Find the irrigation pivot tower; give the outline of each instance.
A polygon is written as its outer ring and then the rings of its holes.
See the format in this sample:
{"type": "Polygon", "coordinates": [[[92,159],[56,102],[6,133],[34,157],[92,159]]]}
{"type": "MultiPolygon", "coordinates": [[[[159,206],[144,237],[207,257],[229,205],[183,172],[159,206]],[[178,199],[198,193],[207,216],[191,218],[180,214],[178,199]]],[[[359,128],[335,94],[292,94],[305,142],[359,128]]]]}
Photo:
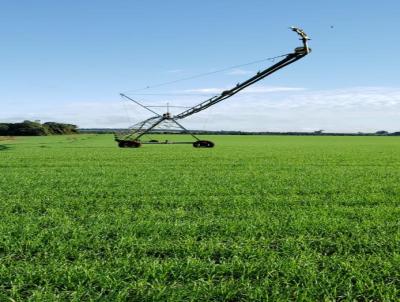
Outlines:
{"type": "Polygon", "coordinates": [[[191,144],[195,147],[202,147],[209,148],[214,147],[214,143],[206,140],[201,140],[179,123],[178,121],[204,110],[222,101],[231,97],[246,88],[254,84],[282,68],[291,64],[302,58],[311,52],[308,43],[309,38],[303,30],[295,27],[290,28],[299,35],[302,42],[302,46],[296,48],[293,52],[283,56],[283,59],[271,66],[259,72],[255,75],[243,82],[228,90],[224,90],[219,94],[212,97],[192,107],[187,109],[176,115],[172,115],[168,109],[166,113],[160,114],[150,108],[152,106],[146,106],[126,95],[121,93],[120,95],[124,98],[151,112],[155,115],[132,126],[129,133],[124,135],[115,134],[115,139],[119,147],[139,147],[143,144],[168,144],[175,143],[169,141],[161,142],[154,140],[146,141],[141,139],[143,136],[152,132],[158,126],[165,124],[173,125],[178,128],[184,133],[190,134],[193,138],[195,142],[174,142],[177,143],[184,143],[191,144]]]}

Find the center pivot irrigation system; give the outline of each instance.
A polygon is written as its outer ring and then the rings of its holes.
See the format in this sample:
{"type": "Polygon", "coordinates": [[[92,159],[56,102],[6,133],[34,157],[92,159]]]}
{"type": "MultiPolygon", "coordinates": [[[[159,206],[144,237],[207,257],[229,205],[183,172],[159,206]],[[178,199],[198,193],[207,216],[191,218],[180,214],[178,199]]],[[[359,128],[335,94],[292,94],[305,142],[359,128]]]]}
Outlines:
{"type": "Polygon", "coordinates": [[[257,72],[257,74],[245,81],[228,90],[223,91],[218,95],[212,97],[204,101],[193,107],[187,109],[176,115],[172,115],[169,111],[169,105],[166,113],[160,114],[150,108],[153,106],[146,106],[124,94],[119,94],[124,98],[151,112],[155,115],[130,127],[129,133],[122,134],[115,134],[115,139],[119,147],[128,147],[135,148],[139,147],[143,144],[191,144],[195,147],[199,147],[210,148],[214,147],[214,143],[210,141],[200,139],[180,124],[178,121],[208,108],[224,100],[229,98],[248,87],[286,66],[291,64],[312,52],[307,43],[309,39],[305,32],[301,29],[294,27],[290,28],[299,35],[303,45],[300,47],[295,48],[294,52],[284,55],[282,60],[267,68],[261,71],[257,72]],[[143,136],[155,132],[156,127],[160,127],[162,125],[169,127],[174,126],[181,130],[179,132],[189,134],[193,137],[195,141],[187,142],[172,142],[167,140],[162,142],[155,140],[142,140],[143,136]]]}

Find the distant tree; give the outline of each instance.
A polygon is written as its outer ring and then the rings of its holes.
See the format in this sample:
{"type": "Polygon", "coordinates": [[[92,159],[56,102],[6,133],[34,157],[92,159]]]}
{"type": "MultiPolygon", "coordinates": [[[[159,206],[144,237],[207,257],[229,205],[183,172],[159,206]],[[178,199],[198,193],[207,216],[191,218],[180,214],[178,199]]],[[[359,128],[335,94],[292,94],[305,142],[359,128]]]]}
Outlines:
{"type": "Polygon", "coordinates": [[[380,131],[375,132],[375,134],[380,135],[385,135],[390,134],[388,132],[384,130],[380,130],[380,131]]]}
{"type": "Polygon", "coordinates": [[[0,123],[0,135],[4,136],[7,135],[8,135],[9,128],[9,124],[5,123],[0,123]]]}
{"type": "Polygon", "coordinates": [[[50,134],[73,134],[78,132],[77,127],[77,126],[72,124],[68,124],[52,122],[47,122],[42,125],[47,128],[50,134]]]}
{"type": "Polygon", "coordinates": [[[390,133],[390,135],[395,136],[400,136],[400,131],[396,132],[390,133]]]}
{"type": "Polygon", "coordinates": [[[9,135],[31,136],[38,136],[49,135],[48,130],[39,123],[26,120],[21,123],[17,123],[9,124],[9,135]]]}
{"type": "Polygon", "coordinates": [[[321,130],[314,131],[313,133],[317,135],[318,135],[322,134],[324,130],[321,129],[321,130]]]}
{"type": "Polygon", "coordinates": [[[0,135],[26,136],[43,136],[53,134],[73,134],[78,132],[77,126],[72,124],[68,124],[52,122],[48,122],[43,124],[37,121],[32,121],[26,120],[21,123],[0,123],[0,135]]]}

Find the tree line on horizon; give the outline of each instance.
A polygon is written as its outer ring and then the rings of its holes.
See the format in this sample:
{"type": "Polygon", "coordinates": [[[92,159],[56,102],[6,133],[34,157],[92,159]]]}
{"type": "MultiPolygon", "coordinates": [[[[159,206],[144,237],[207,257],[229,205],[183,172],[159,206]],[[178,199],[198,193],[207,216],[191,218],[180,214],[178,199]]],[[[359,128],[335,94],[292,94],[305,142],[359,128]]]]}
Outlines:
{"type": "MultiPolygon", "coordinates": [[[[84,133],[113,133],[120,130],[127,130],[125,129],[106,129],[102,128],[92,129],[78,129],[77,125],[65,123],[51,122],[40,123],[39,121],[34,121],[26,120],[19,123],[0,123],[0,136],[35,136],[58,135],[84,133]]],[[[356,133],[332,133],[324,132],[324,130],[320,130],[312,132],[277,132],[263,131],[259,132],[255,131],[226,131],[222,130],[218,131],[196,130],[193,130],[190,132],[197,134],[211,134],[234,135],[306,135],[349,136],[369,136],[373,135],[386,136],[400,136],[400,131],[391,133],[387,131],[383,130],[372,133],[364,133],[360,132],[356,133]]],[[[163,134],[163,131],[154,131],[153,134],[158,133],[163,134]]]]}
{"type": "Polygon", "coordinates": [[[52,122],[41,123],[37,121],[32,121],[26,120],[19,123],[0,123],[0,136],[39,136],[54,135],[73,134],[78,133],[78,126],[71,124],[52,122]]]}
{"type": "MultiPolygon", "coordinates": [[[[325,132],[322,130],[308,132],[294,131],[290,132],[270,131],[250,131],[228,130],[190,130],[191,133],[201,135],[276,135],[299,136],[400,136],[400,131],[394,132],[389,132],[385,130],[382,130],[374,132],[357,132],[351,133],[345,132],[325,132]]],[[[129,131],[129,129],[123,128],[80,128],[79,131],[80,133],[103,134],[113,134],[116,132],[124,132],[129,131]]],[[[186,134],[180,131],[175,132],[167,131],[159,131],[155,130],[150,133],[155,134],[167,134],[171,133],[178,134],[186,134]]]]}

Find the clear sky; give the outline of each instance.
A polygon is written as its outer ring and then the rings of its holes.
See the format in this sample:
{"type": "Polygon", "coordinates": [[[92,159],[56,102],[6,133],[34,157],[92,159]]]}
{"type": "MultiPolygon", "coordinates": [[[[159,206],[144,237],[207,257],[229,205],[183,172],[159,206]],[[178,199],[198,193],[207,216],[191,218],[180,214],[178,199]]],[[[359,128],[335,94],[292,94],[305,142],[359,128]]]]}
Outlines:
{"type": "MultiPolygon", "coordinates": [[[[375,131],[379,130],[400,131],[400,34],[400,1],[391,0],[373,1],[344,0],[324,1],[215,1],[176,1],[93,1],[21,1],[1,0],[0,5],[0,121],[17,121],[27,119],[36,119],[75,123],[82,127],[126,127],[146,115],[135,107],[122,101],[118,94],[161,82],[173,80],[290,52],[300,44],[296,35],[287,29],[293,24],[304,29],[312,39],[310,45],[313,51],[310,55],[264,80],[254,88],[236,96],[184,122],[190,128],[287,131],[323,129],[329,131],[375,131]]],[[[266,62],[160,88],[155,93],[185,93],[202,92],[204,96],[133,96],[150,104],[194,105],[212,92],[228,88],[270,64],[266,62]]]]}

